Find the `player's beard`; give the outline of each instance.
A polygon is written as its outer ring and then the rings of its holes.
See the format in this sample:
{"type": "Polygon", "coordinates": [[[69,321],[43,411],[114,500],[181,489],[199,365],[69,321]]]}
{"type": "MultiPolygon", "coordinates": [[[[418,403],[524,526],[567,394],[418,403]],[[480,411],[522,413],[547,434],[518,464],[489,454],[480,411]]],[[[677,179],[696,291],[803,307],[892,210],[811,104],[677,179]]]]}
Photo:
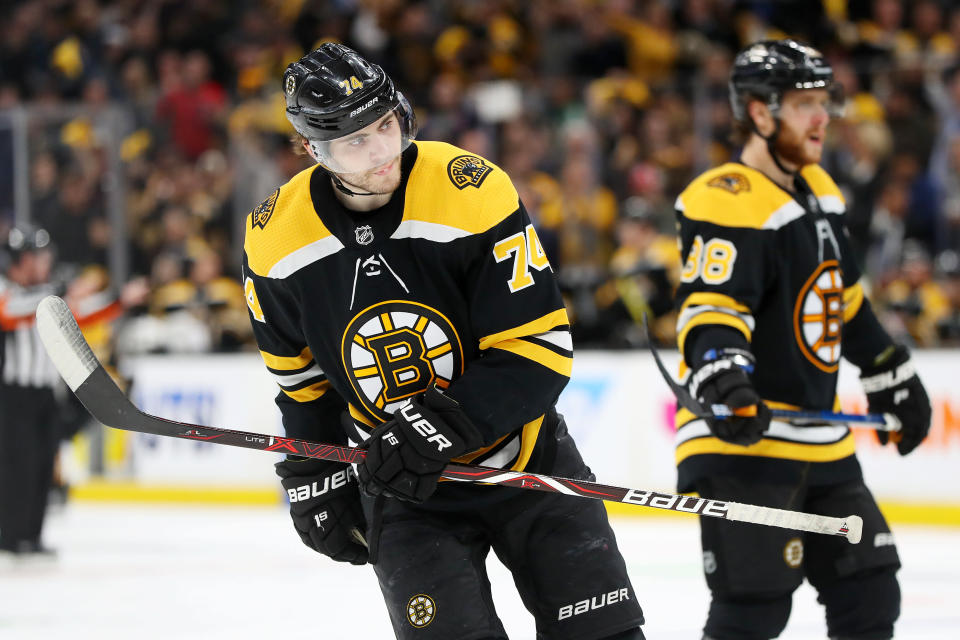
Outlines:
{"type": "Polygon", "coordinates": [[[354,191],[379,195],[385,195],[394,192],[399,186],[401,178],[400,164],[400,156],[398,155],[389,163],[390,167],[383,175],[377,172],[384,170],[384,166],[376,167],[370,171],[361,173],[343,174],[337,174],[342,182],[354,191]]]}
{"type": "Polygon", "coordinates": [[[819,163],[822,156],[822,142],[824,134],[820,134],[821,145],[815,145],[809,138],[815,131],[806,131],[801,134],[797,134],[782,126],[774,145],[774,151],[781,159],[799,168],[807,165],[819,163]]]}

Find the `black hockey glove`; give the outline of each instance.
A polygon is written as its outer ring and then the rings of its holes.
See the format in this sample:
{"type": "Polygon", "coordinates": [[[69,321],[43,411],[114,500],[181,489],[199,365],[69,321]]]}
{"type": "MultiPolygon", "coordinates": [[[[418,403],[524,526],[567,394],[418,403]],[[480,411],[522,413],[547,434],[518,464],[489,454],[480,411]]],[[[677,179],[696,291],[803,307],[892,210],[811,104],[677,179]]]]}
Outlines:
{"type": "Polygon", "coordinates": [[[717,413],[712,405],[724,405],[729,408],[732,415],[705,419],[711,432],[720,439],[733,444],[748,446],[759,441],[769,426],[771,415],[769,408],[762,402],[749,377],[754,367],[754,357],[747,351],[739,349],[711,350],[705,356],[699,367],[693,371],[690,381],[690,392],[706,409],[717,413]]]}
{"type": "Polygon", "coordinates": [[[442,471],[451,459],[478,448],[482,445],[480,434],[456,402],[431,386],[424,394],[421,401],[414,401],[400,408],[391,419],[373,430],[365,444],[367,451],[365,459],[358,466],[361,488],[369,494],[390,496],[413,502],[423,502],[434,492],[442,471]]]}
{"type": "Polygon", "coordinates": [[[295,527],[305,545],[339,562],[348,562],[355,565],[367,564],[368,551],[363,541],[363,535],[366,525],[361,505],[356,475],[352,466],[340,463],[314,459],[288,459],[275,464],[275,469],[290,500],[290,513],[295,527]]]}
{"type": "MultiPolygon", "coordinates": [[[[893,438],[901,455],[906,455],[916,448],[926,436],[930,427],[932,410],[928,396],[916,372],[906,347],[899,345],[888,349],[877,358],[872,366],[861,369],[861,381],[868,400],[869,412],[893,414],[901,422],[901,430],[894,433],[893,438]]],[[[877,431],[878,438],[884,446],[891,438],[887,431],[877,431]]]]}

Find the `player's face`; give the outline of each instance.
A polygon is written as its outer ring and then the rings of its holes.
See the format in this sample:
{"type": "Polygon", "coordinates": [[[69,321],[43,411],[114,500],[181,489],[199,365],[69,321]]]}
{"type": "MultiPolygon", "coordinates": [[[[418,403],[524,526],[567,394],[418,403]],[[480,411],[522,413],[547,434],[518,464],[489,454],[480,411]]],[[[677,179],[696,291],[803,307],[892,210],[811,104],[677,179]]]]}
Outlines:
{"type": "Polygon", "coordinates": [[[348,136],[330,142],[330,154],[336,161],[336,166],[344,170],[336,172],[343,182],[353,185],[371,193],[382,194],[390,193],[398,188],[400,180],[400,157],[402,138],[400,127],[395,113],[391,112],[376,122],[348,136]]]}
{"type": "Polygon", "coordinates": [[[829,110],[830,102],[830,94],[826,89],[790,90],[783,95],[779,115],[781,130],[777,138],[776,149],[783,159],[798,166],[803,166],[820,162],[822,156],[827,126],[830,120],[829,110]]]}

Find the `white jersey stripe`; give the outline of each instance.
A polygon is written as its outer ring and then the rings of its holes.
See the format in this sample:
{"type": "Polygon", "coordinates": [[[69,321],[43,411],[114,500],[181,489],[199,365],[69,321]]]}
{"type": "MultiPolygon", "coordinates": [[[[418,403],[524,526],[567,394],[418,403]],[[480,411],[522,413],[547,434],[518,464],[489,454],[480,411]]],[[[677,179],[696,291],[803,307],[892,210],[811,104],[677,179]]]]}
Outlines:
{"type": "Polygon", "coordinates": [[[306,266],[336,253],[344,248],[341,242],[335,237],[331,235],[315,242],[309,244],[288,254],[280,260],[268,271],[267,278],[283,279],[306,266]]]}
{"type": "Polygon", "coordinates": [[[431,240],[437,242],[447,242],[471,235],[467,231],[454,227],[437,223],[414,220],[404,220],[397,228],[391,236],[392,239],[417,238],[431,240]]]}
{"type": "MultiPolygon", "coordinates": [[[[778,420],[773,420],[764,435],[766,437],[771,437],[793,442],[809,444],[828,444],[837,442],[845,437],[849,431],[847,425],[797,426],[778,420]]],[[[711,432],[705,421],[700,418],[687,423],[677,430],[674,444],[679,445],[691,439],[710,436],[711,432]]]]}

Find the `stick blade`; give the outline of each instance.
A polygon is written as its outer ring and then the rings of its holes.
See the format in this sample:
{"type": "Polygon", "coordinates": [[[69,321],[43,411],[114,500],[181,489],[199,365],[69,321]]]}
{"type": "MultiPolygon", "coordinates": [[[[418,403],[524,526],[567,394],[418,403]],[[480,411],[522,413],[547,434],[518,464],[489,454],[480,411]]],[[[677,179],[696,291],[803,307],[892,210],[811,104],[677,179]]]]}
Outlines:
{"type": "Polygon", "coordinates": [[[100,364],[86,342],[73,314],[63,299],[52,295],[45,298],[39,303],[36,314],[37,329],[45,349],[61,376],[74,393],[100,364]]]}

